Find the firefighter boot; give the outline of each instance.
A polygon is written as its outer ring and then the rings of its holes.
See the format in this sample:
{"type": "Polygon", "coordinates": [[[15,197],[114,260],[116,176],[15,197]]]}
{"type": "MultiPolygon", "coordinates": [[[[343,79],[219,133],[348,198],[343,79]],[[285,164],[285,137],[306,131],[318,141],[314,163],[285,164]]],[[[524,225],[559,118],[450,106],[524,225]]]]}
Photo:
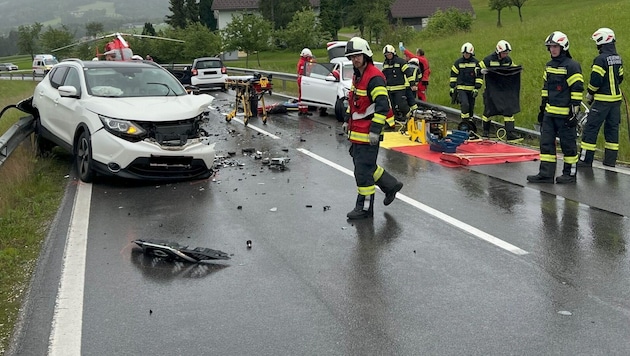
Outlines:
{"type": "Polygon", "coordinates": [[[603,164],[604,166],[615,167],[617,158],[618,152],[617,150],[605,149],[603,164]]]}
{"type": "Polygon", "coordinates": [[[374,195],[365,196],[359,194],[357,197],[356,205],[354,209],[347,214],[347,218],[350,220],[355,220],[369,218],[373,216],[373,203],[374,195]]]}
{"type": "Polygon", "coordinates": [[[490,121],[483,121],[482,126],[482,138],[489,138],[489,133],[491,124],[490,121]]]}
{"type": "Polygon", "coordinates": [[[576,167],[574,164],[564,163],[563,168],[563,174],[560,176],[556,178],[556,183],[559,184],[575,184],[576,182],[576,167]]]}
{"type": "Polygon", "coordinates": [[[577,167],[592,167],[592,163],[594,158],[594,151],[582,149],[579,156],[579,160],[577,163],[577,167]]]}
{"type": "Polygon", "coordinates": [[[554,179],[556,167],[556,162],[541,162],[539,172],[537,175],[531,175],[527,176],[527,181],[533,183],[549,183],[554,184],[554,179]]]}
{"type": "Polygon", "coordinates": [[[506,137],[506,141],[511,142],[516,142],[522,140],[522,139],[515,131],[515,125],[514,121],[506,121],[505,123],[506,137]]]}
{"type": "Polygon", "coordinates": [[[399,181],[394,177],[386,171],[383,171],[383,173],[379,179],[375,182],[378,187],[386,194],[385,198],[383,202],[385,206],[390,205],[395,199],[396,193],[402,189],[403,183],[399,181]]]}

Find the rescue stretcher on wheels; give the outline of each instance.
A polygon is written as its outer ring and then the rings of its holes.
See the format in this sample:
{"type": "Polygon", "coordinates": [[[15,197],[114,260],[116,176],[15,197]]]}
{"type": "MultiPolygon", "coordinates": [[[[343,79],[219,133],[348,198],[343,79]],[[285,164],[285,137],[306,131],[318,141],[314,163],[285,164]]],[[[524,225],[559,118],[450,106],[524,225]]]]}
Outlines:
{"type": "Polygon", "coordinates": [[[272,75],[262,75],[258,72],[253,75],[241,76],[231,76],[226,79],[225,85],[227,89],[231,89],[236,92],[236,96],[234,108],[231,112],[226,115],[226,121],[230,122],[236,115],[241,107],[244,114],[244,124],[247,125],[249,120],[252,116],[258,115],[258,102],[260,101],[262,105],[262,118],[263,124],[266,124],[267,118],[267,112],[264,100],[264,94],[272,94],[272,75]]]}

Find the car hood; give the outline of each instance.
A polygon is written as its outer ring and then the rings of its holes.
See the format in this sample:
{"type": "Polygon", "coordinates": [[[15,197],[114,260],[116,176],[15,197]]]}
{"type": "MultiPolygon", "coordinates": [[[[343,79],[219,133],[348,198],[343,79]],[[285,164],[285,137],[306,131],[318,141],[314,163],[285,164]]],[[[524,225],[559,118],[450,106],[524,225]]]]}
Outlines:
{"type": "Polygon", "coordinates": [[[94,97],[90,98],[86,104],[86,109],[98,114],[114,118],[138,121],[149,121],[154,122],[180,120],[194,117],[208,110],[210,105],[215,98],[206,94],[200,95],[189,95],[168,97],[164,96],[156,97],[138,97],[120,98],[94,97]]]}

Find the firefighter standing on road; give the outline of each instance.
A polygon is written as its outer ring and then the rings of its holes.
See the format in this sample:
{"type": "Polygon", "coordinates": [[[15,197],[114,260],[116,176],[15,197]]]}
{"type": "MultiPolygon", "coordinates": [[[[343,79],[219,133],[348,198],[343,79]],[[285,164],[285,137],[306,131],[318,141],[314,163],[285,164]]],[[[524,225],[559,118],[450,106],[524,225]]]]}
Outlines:
{"type": "MultiPolygon", "coordinates": [[[[488,74],[488,68],[497,67],[510,67],[514,65],[510,56],[509,55],[512,50],[511,44],[504,40],[500,40],[497,44],[494,52],[484,58],[479,64],[483,75],[488,74]]],[[[489,137],[489,132],[491,124],[491,115],[492,115],[488,109],[491,105],[489,103],[492,98],[487,86],[483,93],[484,105],[484,113],[482,117],[483,125],[483,130],[482,137],[489,137]]],[[[512,116],[502,116],[506,132],[506,141],[512,141],[521,139],[515,132],[515,122],[513,114],[512,116]]]]}
{"type": "Polygon", "coordinates": [[[302,104],[301,87],[301,83],[302,77],[305,73],[306,67],[308,63],[312,62],[313,58],[312,51],[308,48],[304,48],[300,54],[300,58],[297,64],[297,71],[298,79],[297,77],[298,91],[298,116],[305,116],[309,115],[308,109],[307,105],[302,104]]]}
{"type": "Polygon", "coordinates": [[[542,100],[538,120],[541,125],[540,148],[540,166],[538,174],[527,176],[528,181],[534,183],[553,183],[556,170],[556,137],[560,138],[560,144],[564,157],[562,175],[556,178],[555,182],[559,184],[575,183],[578,157],[576,137],[577,115],[580,110],[580,106],[584,84],[580,64],[573,60],[569,52],[569,39],[563,32],[555,31],[548,36],[545,43],[551,55],[551,59],[546,65],[543,77],[542,100]]]}
{"type": "Polygon", "coordinates": [[[600,54],[594,59],[589,83],[587,89],[586,101],[588,105],[592,105],[582,134],[581,149],[578,166],[583,167],[591,167],[593,161],[599,129],[604,122],[605,151],[602,165],[615,167],[619,146],[619,140],[620,108],[622,97],[620,85],[623,80],[623,69],[622,60],[616,50],[615,43],[615,33],[609,28],[600,28],[592,35],[600,54]]]}
{"type": "Polygon", "coordinates": [[[418,59],[421,73],[422,75],[418,85],[417,98],[425,102],[427,101],[426,92],[429,85],[430,76],[431,72],[427,58],[426,59],[424,49],[418,48],[415,55],[410,51],[405,48],[401,42],[399,45],[399,49],[404,53],[406,58],[409,60],[414,58],[418,59]]]}
{"type": "Polygon", "coordinates": [[[382,71],[386,79],[387,89],[391,103],[395,112],[398,114],[409,117],[413,111],[417,109],[417,105],[411,87],[416,85],[412,78],[413,76],[412,70],[404,59],[397,56],[394,47],[388,44],[383,49],[383,53],[385,57],[382,71]]]}
{"type": "Polygon", "coordinates": [[[457,100],[461,105],[461,122],[459,126],[459,130],[471,131],[476,132],[476,128],[472,120],[474,113],[475,100],[483,83],[480,73],[479,62],[474,56],[474,48],[472,44],[468,42],[462,45],[461,50],[462,56],[456,60],[451,68],[450,77],[450,92],[452,99],[452,103],[457,100]]]}
{"type": "Polygon", "coordinates": [[[352,85],[348,98],[349,105],[348,110],[349,115],[342,127],[351,142],[350,154],[353,158],[354,168],[354,173],[358,194],[354,209],[347,214],[347,218],[352,220],[369,218],[373,216],[373,204],[376,185],[386,194],[383,204],[388,205],[394,201],[397,192],[402,189],[403,184],[377,164],[379,145],[383,137],[383,129],[385,125],[393,126],[394,122],[383,73],[373,63],[373,53],[367,41],[359,37],[355,37],[347,42],[345,56],[352,61],[354,72],[352,85]]]}

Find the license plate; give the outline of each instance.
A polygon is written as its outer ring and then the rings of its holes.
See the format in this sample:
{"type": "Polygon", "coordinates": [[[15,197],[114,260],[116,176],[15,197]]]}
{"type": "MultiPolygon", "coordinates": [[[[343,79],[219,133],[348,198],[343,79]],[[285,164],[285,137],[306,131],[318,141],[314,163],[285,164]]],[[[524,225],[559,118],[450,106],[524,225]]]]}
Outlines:
{"type": "Polygon", "coordinates": [[[217,73],[217,71],[204,71],[203,74],[206,75],[216,75],[217,73]]]}

